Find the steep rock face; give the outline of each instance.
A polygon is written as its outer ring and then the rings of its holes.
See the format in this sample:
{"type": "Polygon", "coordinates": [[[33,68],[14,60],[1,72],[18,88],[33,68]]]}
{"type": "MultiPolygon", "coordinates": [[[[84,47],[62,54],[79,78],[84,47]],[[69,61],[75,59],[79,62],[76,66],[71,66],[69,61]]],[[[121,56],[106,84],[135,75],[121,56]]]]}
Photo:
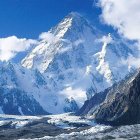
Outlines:
{"type": "Polygon", "coordinates": [[[83,106],[76,112],[76,115],[83,115],[81,116],[89,114],[92,115],[89,113],[94,111],[92,110],[95,109],[101,104],[99,103],[102,103],[105,99],[109,90],[109,88],[104,91],[96,94],[90,99],[86,101],[85,102],[83,106]]]}
{"type": "Polygon", "coordinates": [[[126,81],[122,81],[125,83],[121,83],[108,93],[106,100],[100,106],[100,108],[95,115],[95,119],[100,122],[110,123],[114,125],[132,124],[139,123],[140,123],[140,73],[139,73],[132,77],[126,81]]]}
{"type": "Polygon", "coordinates": [[[140,72],[138,71],[139,72],[135,72],[131,75],[130,75],[120,82],[114,85],[103,93],[97,94],[90,99],[90,101],[85,102],[85,104],[81,109],[80,108],[81,112],[77,112],[81,115],[87,115],[87,114],[91,116],[98,122],[101,123],[105,123],[113,125],[124,125],[140,123],[140,72]],[[102,98],[102,94],[105,96],[103,97],[102,98]]]}
{"type": "Polygon", "coordinates": [[[36,95],[36,99],[35,97],[35,94],[37,94],[37,89],[41,87],[45,84],[45,80],[38,70],[32,71],[27,70],[20,66],[9,63],[1,62],[0,65],[0,73],[1,77],[0,82],[0,113],[8,114],[23,115],[39,115],[48,114],[48,112],[44,109],[43,108],[37,100],[38,99],[36,95]],[[31,93],[29,92],[34,89],[34,93],[31,93]],[[32,95],[33,94],[34,94],[34,96],[32,95]]]}
{"type": "Polygon", "coordinates": [[[46,115],[50,113],[46,112],[34,98],[28,95],[23,91],[19,90],[21,89],[13,88],[6,88],[0,87],[0,114],[21,115],[46,115]]]}
{"type": "Polygon", "coordinates": [[[4,63],[1,62],[0,65],[0,76],[1,74],[0,82],[0,86],[3,86],[8,85],[12,87],[14,87],[18,85],[17,76],[16,77],[14,66],[10,63],[8,63],[8,64],[4,66],[4,63]]]}
{"type": "Polygon", "coordinates": [[[32,70],[37,69],[45,77],[47,85],[45,91],[39,95],[40,97],[39,101],[49,112],[54,113],[62,113],[69,105],[69,110],[76,110],[71,109],[73,102],[64,102],[67,100],[71,101],[71,97],[74,100],[78,107],[81,107],[86,99],[90,99],[93,95],[113,85],[114,83],[119,81],[127,75],[133,68],[130,64],[124,63],[130,55],[136,57],[136,51],[131,50],[126,42],[119,39],[110,35],[105,36],[99,31],[95,28],[91,26],[89,22],[82,16],[76,13],[71,13],[63,19],[59,24],[46,33],[46,38],[41,40],[40,44],[36,47],[23,59],[22,64],[24,67],[32,70]],[[46,99],[46,103],[45,103],[44,99],[46,99]]]}

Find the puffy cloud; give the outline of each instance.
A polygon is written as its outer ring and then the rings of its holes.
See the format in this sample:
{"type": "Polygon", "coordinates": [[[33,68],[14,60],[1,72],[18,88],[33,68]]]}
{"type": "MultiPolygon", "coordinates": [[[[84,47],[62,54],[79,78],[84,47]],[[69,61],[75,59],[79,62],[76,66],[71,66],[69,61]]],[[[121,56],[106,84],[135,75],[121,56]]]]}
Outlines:
{"type": "Polygon", "coordinates": [[[27,50],[33,45],[37,43],[37,41],[35,40],[23,38],[18,38],[15,36],[9,36],[11,37],[4,38],[0,38],[0,60],[3,61],[7,61],[16,56],[17,53],[22,52],[27,50]]]}
{"type": "Polygon", "coordinates": [[[113,38],[111,37],[110,32],[107,36],[103,36],[102,38],[95,40],[98,42],[100,42],[108,44],[113,42],[113,38]]]}
{"type": "Polygon", "coordinates": [[[140,40],[140,1],[138,0],[99,0],[100,5],[102,9],[101,19],[106,23],[109,25],[110,25],[117,29],[119,33],[120,33],[125,37],[131,40],[140,40]]]}
{"type": "Polygon", "coordinates": [[[39,37],[40,40],[44,40],[48,42],[49,43],[55,42],[58,38],[58,37],[53,35],[52,33],[48,32],[44,32],[40,34],[39,37]]]}
{"type": "Polygon", "coordinates": [[[83,89],[79,88],[74,88],[70,86],[71,87],[68,87],[65,89],[59,92],[59,97],[63,97],[64,99],[64,97],[69,99],[73,98],[77,103],[80,108],[82,106],[84,101],[87,99],[86,94],[86,93],[83,89]]]}

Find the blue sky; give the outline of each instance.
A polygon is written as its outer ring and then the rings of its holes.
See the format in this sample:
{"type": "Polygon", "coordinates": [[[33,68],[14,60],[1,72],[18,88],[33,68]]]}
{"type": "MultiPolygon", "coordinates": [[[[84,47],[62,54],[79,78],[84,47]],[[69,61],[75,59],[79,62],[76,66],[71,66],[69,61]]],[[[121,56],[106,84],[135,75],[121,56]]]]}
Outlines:
{"type": "Polygon", "coordinates": [[[36,45],[40,34],[43,32],[47,32],[49,29],[57,24],[69,13],[73,11],[78,12],[88,19],[89,19],[90,23],[95,26],[106,34],[110,33],[113,34],[119,33],[120,37],[124,37],[130,40],[136,40],[139,47],[140,41],[140,11],[140,2],[137,0],[130,1],[126,0],[0,0],[0,61],[8,61],[13,58],[17,55],[21,57],[19,53],[23,54],[32,48],[32,46],[36,45]],[[100,1],[100,7],[95,4],[100,1]],[[103,17],[101,22],[100,17],[103,17]]]}
{"type": "Polygon", "coordinates": [[[15,35],[18,37],[34,38],[38,38],[38,35],[42,32],[48,31],[52,26],[54,26],[66,16],[69,12],[74,11],[78,12],[82,14],[89,19],[90,19],[91,23],[96,24],[96,26],[100,26],[102,29],[102,26],[99,21],[99,16],[101,12],[100,8],[98,8],[94,5],[94,1],[96,0],[1,0],[0,3],[0,37],[5,37],[13,35],[15,35]]]}
{"type": "Polygon", "coordinates": [[[5,61],[13,60],[17,62],[19,62],[27,53],[27,49],[28,51],[37,43],[35,43],[39,36],[42,32],[46,32],[52,27],[59,23],[63,18],[71,12],[78,12],[88,19],[91,23],[92,24],[96,26],[102,30],[103,29],[108,33],[111,28],[112,31],[112,28],[107,27],[107,26],[100,23],[99,16],[101,14],[101,10],[99,7],[95,6],[95,1],[98,1],[96,0],[0,0],[0,60],[5,61]],[[103,27],[106,26],[106,28],[103,27]]]}

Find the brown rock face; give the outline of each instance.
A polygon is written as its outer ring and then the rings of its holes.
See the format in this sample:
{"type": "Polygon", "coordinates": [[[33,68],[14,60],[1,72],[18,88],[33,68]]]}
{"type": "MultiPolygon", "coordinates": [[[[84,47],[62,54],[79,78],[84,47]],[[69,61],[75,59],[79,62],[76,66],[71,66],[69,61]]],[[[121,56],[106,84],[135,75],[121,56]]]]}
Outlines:
{"type": "MultiPolygon", "coordinates": [[[[97,103],[95,108],[95,103],[92,103],[92,106],[88,112],[89,115],[93,115],[95,120],[100,123],[102,123],[114,125],[124,125],[135,124],[140,123],[140,72],[136,72],[130,76],[126,77],[125,79],[118,83],[114,85],[109,89],[107,93],[105,91],[105,99],[100,102],[99,102],[98,106],[97,103]]],[[[95,100],[95,96],[93,96],[89,102],[95,100]]],[[[101,96],[101,94],[97,95],[100,96],[101,96]]]]}

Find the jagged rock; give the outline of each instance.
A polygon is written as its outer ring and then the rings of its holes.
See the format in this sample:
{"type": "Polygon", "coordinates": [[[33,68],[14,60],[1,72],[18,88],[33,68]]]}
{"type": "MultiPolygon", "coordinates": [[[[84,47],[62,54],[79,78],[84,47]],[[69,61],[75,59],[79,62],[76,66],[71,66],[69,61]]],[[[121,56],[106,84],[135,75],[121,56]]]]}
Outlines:
{"type": "Polygon", "coordinates": [[[135,124],[140,123],[140,72],[136,72],[126,77],[125,79],[118,83],[113,85],[112,87],[108,89],[101,93],[97,94],[90,99],[90,100],[85,102],[84,106],[80,109],[80,113],[79,111],[78,114],[83,115],[87,115],[87,114],[93,117],[98,123],[102,123],[114,125],[124,125],[135,124]]]}
{"type": "Polygon", "coordinates": [[[107,94],[109,90],[110,89],[107,89],[103,92],[101,92],[96,94],[89,100],[85,101],[84,105],[76,112],[76,115],[85,115],[94,108],[104,101],[107,94]]]}

